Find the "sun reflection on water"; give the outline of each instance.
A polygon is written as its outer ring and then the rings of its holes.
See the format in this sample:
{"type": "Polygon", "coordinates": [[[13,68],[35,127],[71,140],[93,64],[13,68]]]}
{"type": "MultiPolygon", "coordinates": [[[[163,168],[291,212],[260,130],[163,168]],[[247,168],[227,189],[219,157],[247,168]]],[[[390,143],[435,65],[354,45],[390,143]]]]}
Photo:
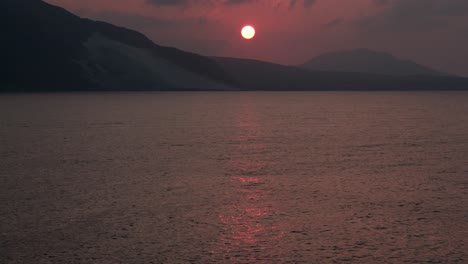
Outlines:
{"type": "Polygon", "coordinates": [[[271,198],[272,189],[271,184],[272,178],[267,172],[269,166],[273,165],[271,161],[264,160],[262,152],[266,150],[266,145],[261,140],[261,128],[254,105],[247,100],[241,107],[237,116],[236,131],[233,131],[233,136],[230,140],[230,156],[229,163],[232,189],[225,196],[227,203],[218,218],[222,224],[222,230],[220,238],[221,250],[224,259],[232,263],[247,263],[251,262],[262,263],[266,256],[274,255],[273,246],[283,235],[275,216],[280,213],[271,198]]]}

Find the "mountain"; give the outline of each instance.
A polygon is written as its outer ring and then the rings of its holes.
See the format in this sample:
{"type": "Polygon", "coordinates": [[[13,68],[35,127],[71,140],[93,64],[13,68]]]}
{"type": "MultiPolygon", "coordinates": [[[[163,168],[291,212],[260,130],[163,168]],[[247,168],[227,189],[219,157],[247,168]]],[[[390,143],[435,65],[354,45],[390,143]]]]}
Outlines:
{"type": "Polygon", "coordinates": [[[468,90],[468,78],[448,76],[425,76],[421,75],[405,76],[395,76],[379,74],[347,72],[312,71],[299,67],[281,65],[267,62],[248,59],[229,58],[221,57],[213,57],[221,66],[223,70],[230,74],[239,85],[241,90],[272,90],[281,91],[288,90],[301,91],[305,90],[312,91],[391,91],[414,90],[468,90]]]}
{"type": "Polygon", "coordinates": [[[446,74],[436,71],[411,61],[399,59],[388,53],[374,51],[367,49],[356,49],[352,50],[342,51],[327,53],[319,56],[299,66],[310,70],[342,72],[350,72],[369,73],[389,75],[400,76],[423,75],[446,75],[446,74]]]}
{"type": "Polygon", "coordinates": [[[0,1],[3,39],[1,43],[2,56],[0,86],[0,91],[62,91],[85,90],[193,90],[202,89],[206,90],[231,89],[236,85],[231,77],[221,69],[215,61],[206,57],[172,48],[159,46],[138,32],[106,23],[80,18],[63,9],[38,0],[4,0],[0,1]]]}
{"type": "MultiPolygon", "coordinates": [[[[345,68],[340,72],[311,70],[301,67],[286,66],[257,60],[202,56],[170,47],[164,47],[154,43],[141,33],[106,23],[81,18],[61,8],[46,3],[40,0],[0,0],[0,16],[2,39],[0,46],[2,57],[0,64],[0,92],[50,92],[89,91],[142,91],[211,90],[368,90],[468,90],[468,78],[448,76],[427,75],[429,70],[416,72],[413,68],[412,74],[391,75],[378,73],[357,73],[345,68]]],[[[362,64],[362,59],[355,58],[358,64],[362,64]]]]}

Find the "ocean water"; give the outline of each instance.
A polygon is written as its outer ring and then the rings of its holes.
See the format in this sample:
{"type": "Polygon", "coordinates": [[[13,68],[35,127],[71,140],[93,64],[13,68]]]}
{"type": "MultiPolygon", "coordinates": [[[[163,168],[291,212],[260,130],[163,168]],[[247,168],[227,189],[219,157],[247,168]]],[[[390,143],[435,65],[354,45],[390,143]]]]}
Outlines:
{"type": "Polygon", "coordinates": [[[162,93],[114,93],[19,95],[0,95],[0,263],[420,263],[468,263],[468,93],[456,92],[203,92],[162,93]]]}

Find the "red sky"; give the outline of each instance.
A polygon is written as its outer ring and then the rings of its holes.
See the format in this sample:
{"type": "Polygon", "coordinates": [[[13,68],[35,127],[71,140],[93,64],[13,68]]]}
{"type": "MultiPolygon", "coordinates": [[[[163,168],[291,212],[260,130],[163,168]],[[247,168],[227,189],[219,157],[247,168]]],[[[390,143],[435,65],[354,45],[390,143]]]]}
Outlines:
{"type": "Polygon", "coordinates": [[[392,53],[398,57],[412,60],[439,70],[468,76],[468,0],[462,0],[219,0],[46,0],[50,3],[61,6],[83,17],[104,21],[138,30],[160,45],[172,46],[206,55],[241,57],[257,59],[286,64],[300,64],[324,52],[357,48],[368,48],[392,53]],[[244,24],[251,24],[255,26],[257,34],[253,40],[248,41],[241,39],[240,30],[244,24]]]}

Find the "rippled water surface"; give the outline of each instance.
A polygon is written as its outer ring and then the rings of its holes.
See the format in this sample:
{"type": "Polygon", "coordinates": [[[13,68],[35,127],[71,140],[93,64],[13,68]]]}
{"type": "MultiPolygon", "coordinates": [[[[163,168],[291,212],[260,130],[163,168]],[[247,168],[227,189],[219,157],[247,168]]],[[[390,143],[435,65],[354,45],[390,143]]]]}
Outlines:
{"type": "Polygon", "coordinates": [[[200,93],[141,93],[0,95],[0,263],[467,263],[468,211],[468,93],[358,93],[282,92],[200,93]]]}

